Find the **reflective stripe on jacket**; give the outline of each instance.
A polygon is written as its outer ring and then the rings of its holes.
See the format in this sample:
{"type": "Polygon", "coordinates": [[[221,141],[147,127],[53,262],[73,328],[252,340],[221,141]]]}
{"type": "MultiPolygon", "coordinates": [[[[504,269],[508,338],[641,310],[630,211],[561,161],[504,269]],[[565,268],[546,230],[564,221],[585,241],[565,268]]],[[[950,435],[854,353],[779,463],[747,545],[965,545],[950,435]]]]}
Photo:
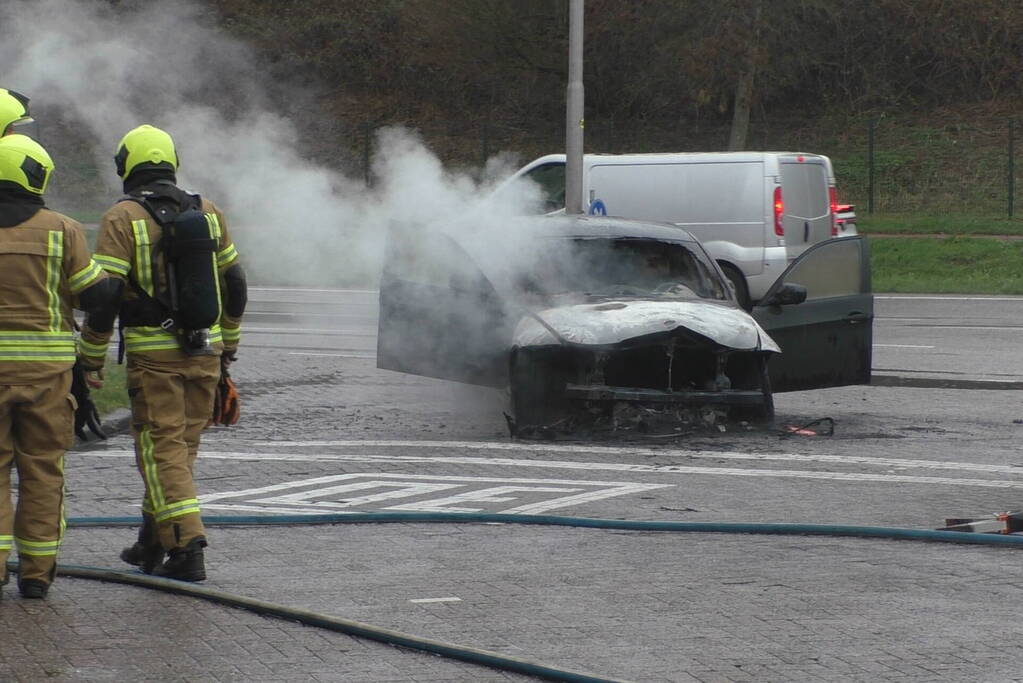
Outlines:
{"type": "Polygon", "coordinates": [[[76,346],[73,331],[73,297],[105,276],[101,268],[90,257],[81,225],[72,219],[44,208],[22,224],[0,229],[0,331],[0,384],[28,384],[68,369],[75,362],[76,346]]]}

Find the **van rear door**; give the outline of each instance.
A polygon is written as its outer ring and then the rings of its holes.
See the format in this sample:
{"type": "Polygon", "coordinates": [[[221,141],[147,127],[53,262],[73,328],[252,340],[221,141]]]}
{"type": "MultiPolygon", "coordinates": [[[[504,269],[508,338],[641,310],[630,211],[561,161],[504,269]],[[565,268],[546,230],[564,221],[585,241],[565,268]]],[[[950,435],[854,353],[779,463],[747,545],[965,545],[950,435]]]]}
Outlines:
{"type": "Polygon", "coordinates": [[[790,261],[812,245],[830,238],[832,226],[827,166],[824,158],[814,155],[793,154],[779,157],[779,167],[782,192],[784,233],[787,255],[790,261]]]}

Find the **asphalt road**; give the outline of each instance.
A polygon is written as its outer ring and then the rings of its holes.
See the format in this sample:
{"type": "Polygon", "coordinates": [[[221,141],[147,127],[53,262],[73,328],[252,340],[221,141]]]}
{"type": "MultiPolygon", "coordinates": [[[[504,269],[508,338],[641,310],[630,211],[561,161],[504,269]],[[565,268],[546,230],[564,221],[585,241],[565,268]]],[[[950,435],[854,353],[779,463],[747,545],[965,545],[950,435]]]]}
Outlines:
{"type": "Polygon", "coordinates": [[[1023,324],[1023,297],[1005,297],[893,295],[878,295],[876,299],[876,317],[874,331],[874,375],[907,378],[928,378],[967,382],[1017,383],[1023,380],[1023,364],[1020,357],[1020,343],[1023,324]]]}
{"type": "MultiPolygon", "coordinates": [[[[884,385],[898,378],[909,380],[919,378],[1008,383],[1023,381],[1023,365],[1017,353],[1023,321],[1023,297],[882,295],[875,297],[874,350],[874,373],[884,385]]],[[[246,319],[247,343],[265,348],[279,348],[293,354],[314,353],[335,354],[339,357],[375,358],[377,293],[371,290],[325,290],[254,288],[246,319]]]]}
{"type": "MultiPolygon", "coordinates": [[[[375,292],[255,289],[247,320],[245,345],[276,356],[288,367],[306,367],[312,382],[331,383],[338,405],[316,404],[339,422],[318,422],[318,414],[310,414],[302,433],[339,435],[290,439],[298,443],[345,445],[351,438],[400,455],[391,463],[423,461],[410,467],[418,475],[429,474],[440,449],[430,443],[441,438],[466,465],[492,473],[506,466],[488,467],[488,463],[510,449],[561,461],[570,453],[596,470],[622,471],[636,462],[682,457],[692,467],[678,472],[733,478],[729,486],[762,503],[757,519],[845,522],[936,527],[946,517],[974,516],[1023,507],[1016,475],[1023,459],[1015,453],[1023,412],[1018,401],[1021,382],[1016,350],[1023,299],[1004,297],[935,297],[877,296],[874,359],[876,384],[776,395],[779,427],[807,425],[828,417],[835,423],[833,436],[783,438],[773,431],[694,432],[680,439],[623,438],[611,444],[509,443],[505,423],[506,397],[502,392],[378,370],[374,366],[376,299],[375,292]],[[948,495],[946,488],[966,479],[980,502],[948,495]],[[819,508],[806,509],[822,480],[835,487],[819,508]],[[580,454],[599,451],[612,464],[599,465],[580,454]],[[798,491],[798,504],[792,507],[791,490],[798,491]],[[856,479],[878,485],[847,484],[856,479]],[[728,471],[705,471],[722,464],[728,471]]],[[[702,500],[692,508],[713,511],[699,519],[747,519],[748,507],[727,508],[702,500]]],[[[650,517],[651,510],[646,505],[617,511],[627,517],[650,517]]],[[[565,506],[566,513],[594,514],[594,510],[565,506]]],[[[720,493],[711,486],[705,491],[716,501],[720,493]]],[[[501,512],[500,504],[479,508],[501,512]]],[[[268,414],[268,426],[280,418],[268,414]]]]}
{"type": "MultiPolygon", "coordinates": [[[[868,520],[872,523],[934,526],[947,516],[965,516],[1022,507],[1018,489],[1023,485],[1003,480],[1020,469],[1015,445],[1023,412],[1017,401],[1023,382],[1016,346],[1023,318],[1018,312],[1023,298],[878,295],[874,333],[874,385],[790,393],[776,395],[779,427],[806,425],[830,417],[835,425],[833,437],[785,438],[766,430],[688,433],[684,439],[622,438],[605,449],[644,459],[643,448],[687,458],[698,468],[712,461],[728,464],[729,475],[760,491],[794,485],[789,479],[848,481],[856,476],[879,482],[921,482],[902,496],[919,496],[928,502],[907,516],[903,505],[864,506],[858,501],[865,495],[883,501],[891,492],[883,487],[841,487],[842,506],[830,505],[812,515],[817,521],[868,520]],[[984,468],[992,482],[983,506],[974,511],[953,503],[931,503],[925,480],[942,487],[951,478],[975,478],[984,468]],[[761,470],[765,461],[786,469],[785,476],[761,470]],[[912,460],[919,457],[942,462],[938,465],[912,460]],[[781,442],[786,453],[772,454],[781,442]]],[[[401,442],[403,452],[435,452],[428,442],[444,438],[460,454],[472,456],[479,465],[510,448],[503,412],[508,409],[503,392],[375,369],[376,292],[352,290],[289,290],[256,288],[247,318],[246,345],[306,368],[326,382],[335,382],[345,398],[342,406],[334,408],[346,421],[333,432],[382,444],[401,442]],[[333,367],[334,379],[323,372],[333,367]]],[[[590,444],[536,443],[525,450],[552,456],[574,449],[594,447],[590,444]]],[[[310,421],[309,433],[329,433],[331,427],[310,421]]],[[[786,514],[773,518],[792,522],[786,514]]]]}

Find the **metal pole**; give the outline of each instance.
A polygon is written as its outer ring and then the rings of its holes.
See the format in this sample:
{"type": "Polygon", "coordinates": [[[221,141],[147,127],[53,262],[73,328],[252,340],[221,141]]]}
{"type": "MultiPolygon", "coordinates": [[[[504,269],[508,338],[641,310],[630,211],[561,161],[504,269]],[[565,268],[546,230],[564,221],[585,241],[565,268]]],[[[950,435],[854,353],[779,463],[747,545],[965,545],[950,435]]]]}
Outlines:
{"type": "Polygon", "coordinates": [[[489,115],[489,111],[487,117],[482,121],[481,142],[481,168],[486,168],[487,161],[489,157],[489,138],[490,134],[489,115]]]}
{"type": "Polygon", "coordinates": [[[363,154],[364,180],[367,187],[369,187],[371,183],[370,172],[371,142],[370,144],[371,130],[371,126],[369,123],[365,123],[363,133],[363,154]]]}
{"type": "Polygon", "coordinates": [[[874,201],[875,187],[874,183],[875,161],[874,155],[876,122],[872,120],[869,125],[868,140],[868,214],[873,214],[874,210],[874,201]]]}
{"type": "Polygon", "coordinates": [[[1008,175],[1007,180],[1008,200],[1007,204],[1008,210],[1008,215],[1011,219],[1014,214],[1014,196],[1015,192],[1014,187],[1015,183],[1014,178],[1015,174],[1014,165],[1014,119],[1010,119],[1008,130],[1008,175]]]}
{"type": "Polygon", "coordinates": [[[569,0],[569,63],[566,96],[566,180],[565,206],[566,214],[583,214],[582,197],[582,168],[584,111],[583,66],[583,0],[569,0]]]}

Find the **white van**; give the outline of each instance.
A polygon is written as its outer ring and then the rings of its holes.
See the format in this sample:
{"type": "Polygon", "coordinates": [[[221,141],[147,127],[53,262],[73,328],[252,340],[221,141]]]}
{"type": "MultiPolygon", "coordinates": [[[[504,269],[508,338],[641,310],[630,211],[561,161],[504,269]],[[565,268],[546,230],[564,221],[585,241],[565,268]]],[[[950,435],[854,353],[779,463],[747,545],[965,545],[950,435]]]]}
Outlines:
{"type": "MultiPolygon", "coordinates": [[[[836,200],[835,181],[830,160],[824,155],[788,152],[723,152],[719,153],[671,153],[614,155],[586,154],[583,160],[582,205],[588,213],[642,220],[674,223],[697,237],[736,287],[736,299],[746,308],[762,297],[792,260],[810,246],[836,235],[834,205],[836,200]]],[[[564,211],[566,155],[554,154],[537,159],[517,171],[502,187],[528,178],[540,185],[546,201],[540,212],[564,211]]]]}

